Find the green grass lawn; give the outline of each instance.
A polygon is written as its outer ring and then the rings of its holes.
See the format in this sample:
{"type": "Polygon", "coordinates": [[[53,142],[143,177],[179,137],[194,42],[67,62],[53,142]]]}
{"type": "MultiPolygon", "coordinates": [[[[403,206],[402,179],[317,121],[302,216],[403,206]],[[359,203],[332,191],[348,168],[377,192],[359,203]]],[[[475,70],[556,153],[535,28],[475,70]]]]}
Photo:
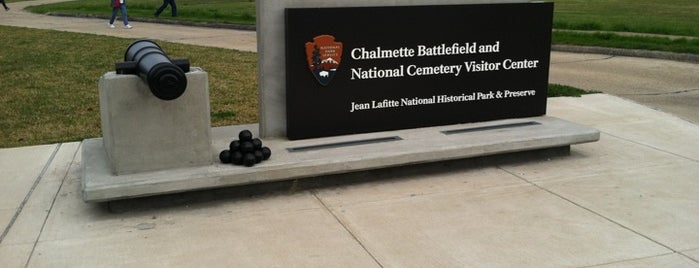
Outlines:
{"type": "MultiPolygon", "coordinates": [[[[178,13],[178,17],[171,17],[170,6],[162,13],[158,19],[178,21],[199,22],[229,24],[254,25],[256,21],[256,10],[254,1],[244,0],[190,0],[184,1],[180,0],[176,2],[178,13]]],[[[39,13],[55,13],[96,16],[111,16],[111,9],[109,0],[78,0],[31,7],[27,8],[32,12],[39,13]]],[[[164,2],[161,0],[127,0],[127,12],[130,18],[154,18],[154,11],[164,2]]]]}
{"type": "Polygon", "coordinates": [[[625,0],[554,0],[554,30],[613,31],[642,33],[696,37],[692,38],[673,39],[657,37],[635,36],[625,36],[609,33],[582,33],[576,32],[554,31],[552,38],[552,44],[562,44],[637,49],[699,54],[699,0],[678,0],[672,1],[650,0],[639,1],[625,0]]]}
{"type": "MultiPolygon", "coordinates": [[[[125,48],[135,40],[93,35],[0,26],[1,39],[0,68],[3,77],[0,81],[0,147],[9,147],[72,141],[101,136],[97,84],[101,75],[114,69],[114,64],[122,59],[125,48]],[[51,42],[37,42],[37,40],[51,40],[51,42]],[[90,44],[90,49],[85,49],[85,44],[90,44]]],[[[560,29],[629,31],[694,36],[699,36],[699,0],[674,1],[670,4],[662,1],[594,0],[560,0],[555,2],[554,26],[560,29]]],[[[159,42],[165,51],[174,58],[188,57],[192,65],[201,67],[209,73],[212,117],[212,125],[217,126],[257,122],[257,54],[229,50],[159,42]]],[[[255,23],[255,2],[228,0],[189,0],[178,2],[179,18],[171,18],[166,10],[159,19],[251,25],[255,23]]],[[[675,40],[653,37],[622,37],[612,34],[586,34],[554,31],[553,39],[555,43],[649,49],[699,54],[699,43],[695,40],[683,39],[675,40]]],[[[111,8],[106,0],[80,0],[31,8],[35,13],[53,12],[108,16],[111,8]]],[[[129,0],[129,17],[153,18],[153,12],[161,4],[161,0],[129,0]]],[[[549,85],[549,96],[575,96],[586,92],[562,85],[549,85]]]]}
{"type": "MultiPolygon", "coordinates": [[[[1,44],[3,48],[0,54],[0,72],[3,76],[0,80],[0,148],[81,140],[85,138],[101,136],[98,91],[98,80],[105,72],[114,71],[114,63],[122,61],[127,46],[135,40],[96,35],[0,26],[1,44]],[[49,42],[37,42],[37,40],[52,40],[49,42]],[[84,46],[89,43],[89,50],[84,46]]],[[[255,53],[161,42],[157,43],[173,58],[188,58],[192,66],[202,67],[209,75],[212,125],[217,126],[257,122],[257,59],[255,53]]]]}
{"type": "Polygon", "coordinates": [[[661,0],[554,0],[555,9],[554,18],[554,28],[559,29],[615,31],[662,34],[699,37],[699,0],[675,0],[671,1],[661,0]]]}
{"type": "MultiPolygon", "coordinates": [[[[0,54],[0,71],[3,75],[0,84],[0,148],[81,140],[87,138],[101,136],[98,90],[98,80],[105,72],[114,71],[115,63],[122,61],[126,47],[136,40],[96,35],[0,26],[0,33],[3,50],[0,54]],[[90,49],[84,49],[85,43],[90,44],[90,49]],[[37,40],[51,40],[51,42],[37,42],[37,40]]],[[[255,53],[164,42],[157,42],[171,58],[188,58],[192,66],[202,67],[209,75],[212,126],[219,126],[257,122],[257,59],[255,53]]],[[[576,89],[558,85],[551,85],[549,93],[553,96],[578,96],[586,92],[576,89]]]]}

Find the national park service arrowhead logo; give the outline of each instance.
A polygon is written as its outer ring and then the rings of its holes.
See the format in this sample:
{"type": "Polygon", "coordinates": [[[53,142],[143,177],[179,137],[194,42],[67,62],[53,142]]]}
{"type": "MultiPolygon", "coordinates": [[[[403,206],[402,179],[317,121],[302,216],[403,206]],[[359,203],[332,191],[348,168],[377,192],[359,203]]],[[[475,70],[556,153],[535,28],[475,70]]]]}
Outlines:
{"type": "Polygon", "coordinates": [[[307,42],[305,45],[308,67],[314,76],[321,85],[326,86],[330,83],[336,71],[340,64],[343,50],[343,44],[340,42],[335,42],[335,37],[330,35],[321,35],[314,37],[313,42],[307,42]]]}

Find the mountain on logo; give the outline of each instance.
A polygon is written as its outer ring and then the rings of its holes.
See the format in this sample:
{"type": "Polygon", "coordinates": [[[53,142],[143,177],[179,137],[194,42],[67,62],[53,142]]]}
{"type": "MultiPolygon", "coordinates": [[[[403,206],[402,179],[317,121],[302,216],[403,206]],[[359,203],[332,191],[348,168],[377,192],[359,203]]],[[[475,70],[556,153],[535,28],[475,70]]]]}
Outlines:
{"type": "Polygon", "coordinates": [[[339,64],[338,62],[333,59],[333,58],[330,57],[324,60],[322,60],[322,63],[328,63],[339,64]]]}
{"type": "Polygon", "coordinates": [[[320,69],[325,70],[335,70],[338,68],[339,64],[338,62],[331,58],[327,58],[327,59],[321,61],[320,68],[320,69]]]}

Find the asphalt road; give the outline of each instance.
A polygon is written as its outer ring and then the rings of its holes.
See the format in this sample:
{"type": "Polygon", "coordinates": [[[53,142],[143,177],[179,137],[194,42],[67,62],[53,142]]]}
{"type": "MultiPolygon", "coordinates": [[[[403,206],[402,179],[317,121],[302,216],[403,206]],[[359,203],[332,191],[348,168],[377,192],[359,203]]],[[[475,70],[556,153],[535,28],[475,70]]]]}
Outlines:
{"type": "Polygon", "coordinates": [[[654,109],[673,114],[688,121],[699,124],[699,64],[666,60],[608,55],[552,52],[549,82],[572,86],[583,89],[599,91],[629,99],[654,109]]]}

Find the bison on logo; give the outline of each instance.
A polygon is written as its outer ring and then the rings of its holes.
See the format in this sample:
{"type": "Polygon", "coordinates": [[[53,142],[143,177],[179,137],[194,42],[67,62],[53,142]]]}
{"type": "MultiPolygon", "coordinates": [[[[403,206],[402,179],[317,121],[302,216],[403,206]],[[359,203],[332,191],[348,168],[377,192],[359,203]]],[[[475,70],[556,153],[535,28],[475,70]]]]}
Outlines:
{"type": "Polygon", "coordinates": [[[335,37],[330,35],[322,35],[314,37],[313,42],[307,42],[305,45],[308,67],[314,76],[321,85],[326,86],[330,83],[336,71],[340,64],[341,60],[343,45],[341,42],[335,42],[335,37]]]}

